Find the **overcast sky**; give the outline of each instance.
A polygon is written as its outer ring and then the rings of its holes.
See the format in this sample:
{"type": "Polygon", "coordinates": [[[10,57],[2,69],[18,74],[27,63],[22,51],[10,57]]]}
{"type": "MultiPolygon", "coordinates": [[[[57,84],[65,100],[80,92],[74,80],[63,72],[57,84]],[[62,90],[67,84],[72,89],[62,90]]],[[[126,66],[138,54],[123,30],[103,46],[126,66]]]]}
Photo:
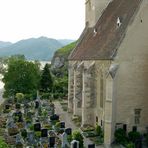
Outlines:
{"type": "Polygon", "coordinates": [[[26,38],[45,36],[52,38],[61,39],[77,39],[81,33],[84,28],[84,20],[85,14],[84,10],[85,4],[84,0],[0,0],[0,41],[8,41],[15,42],[22,39],[28,39],[26,38]]]}

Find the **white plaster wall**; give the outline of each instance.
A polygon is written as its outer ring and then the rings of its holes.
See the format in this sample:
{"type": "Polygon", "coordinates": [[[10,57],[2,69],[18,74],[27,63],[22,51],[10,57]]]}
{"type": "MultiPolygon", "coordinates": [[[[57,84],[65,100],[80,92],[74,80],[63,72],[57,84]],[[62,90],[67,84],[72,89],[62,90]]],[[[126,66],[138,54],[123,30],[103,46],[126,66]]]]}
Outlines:
{"type": "Polygon", "coordinates": [[[122,43],[118,51],[117,57],[115,59],[114,63],[119,63],[119,67],[115,80],[115,98],[117,102],[116,118],[116,122],[129,124],[128,128],[131,130],[131,127],[136,124],[134,124],[134,109],[138,108],[142,108],[139,129],[139,130],[143,130],[144,128],[142,127],[148,126],[148,116],[147,118],[148,112],[148,2],[147,0],[143,0],[141,7],[134,20],[128,28],[125,38],[122,43]]]}

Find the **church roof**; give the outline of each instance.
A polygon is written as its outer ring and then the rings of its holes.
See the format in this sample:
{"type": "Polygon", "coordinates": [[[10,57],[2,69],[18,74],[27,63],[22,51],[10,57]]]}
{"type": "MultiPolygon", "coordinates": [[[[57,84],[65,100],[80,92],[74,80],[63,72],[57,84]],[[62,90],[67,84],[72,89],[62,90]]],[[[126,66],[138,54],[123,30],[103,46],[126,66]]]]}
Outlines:
{"type": "Polygon", "coordinates": [[[128,26],[133,19],[134,15],[137,11],[142,0],[112,0],[104,11],[96,24],[93,28],[88,28],[83,32],[75,49],[74,49],[69,57],[69,60],[98,60],[108,60],[113,59],[116,54],[117,50],[125,35],[128,26]]]}

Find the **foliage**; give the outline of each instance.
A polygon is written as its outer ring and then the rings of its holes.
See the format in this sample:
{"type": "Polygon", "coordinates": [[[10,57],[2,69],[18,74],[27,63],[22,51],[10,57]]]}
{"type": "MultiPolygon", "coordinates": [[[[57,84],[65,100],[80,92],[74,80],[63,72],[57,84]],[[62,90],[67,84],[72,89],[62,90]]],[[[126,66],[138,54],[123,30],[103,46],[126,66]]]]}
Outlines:
{"type": "Polygon", "coordinates": [[[40,88],[41,92],[43,92],[47,93],[52,92],[53,82],[50,71],[50,65],[48,64],[46,64],[42,72],[40,83],[40,88]]]}
{"type": "Polygon", "coordinates": [[[32,123],[29,127],[29,128],[32,132],[34,129],[34,127],[32,123]]]}
{"type": "Polygon", "coordinates": [[[70,144],[72,140],[72,135],[67,135],[67,140],[70,144]]]}
{"type": "Polygon", "coordinates": [[[146,144],[148,147],[148,134],[146,134],[145,137],[146,144]]]}
{"type": "Polygon", "coordinates": [[[64,77],[62,78],[55,78],[54,80],[54,84],[53,88],[54,98],[58,98],[56,99],[61,98],[62,98],[66,96],[68,92],[68,77],[64,77]]]}
{"type": "Polygon", "coordinates": [[[117,143],[125,145],[127,142],[128,144],[128,139],[126,135],[126,132],[122,129],[120,128],[116,130],[114,136],[115,136],[115,140],[117,143]]]}
{"type": "Polygon", "coordinates": [[[22,93],[16,93],[16,96],[15,97],[17,98],[17,102],[21,103],[22,102],[24,98],[24,94],[22,93]]]}
{"type": "Polygon", "coordinates": [[[68,56],[72,50],[76,45],[77,42],[72,42],[74,43],[71,43],[57,50],[56,55],[57,53],[59,57],[61,55],[62,56],[63,55],[68,56]]]}
{"type": "Polygon", "coordinates": [[[70,44],[61,48],[56,51],[54,56],[52,60],[52,64],[51,68],[52,67],[51,71],[54,77],[53,95],[53,97],[57,99],[65,97],[67,97],[68,91],[68,57],[73,48],[75,47],[77,42],[74,42],[70,44]],[[63,64],[61,67],[55,67],[53,66],[56,58],[57,57],[61,58],[59,59],[64,59],[63,64]]]}
{"type": "Polygon", "coordinates": [[[4,74],[6,70],[6,65],[5,67],[7,60],[7,59],[3,57],[0,57],[0,74],[4,74]]]}
{"type": "Polygon", "coordinates": [[[21,136],[24,138],[28,137],[27,136],[27,130],[25,129],[24,128],[21,132],[21,136]]]}
{"type": "Polygon", "coordinates": [[[4,97],[8,97],[15,96],[16,93],[31,94],[37,93],[36,92],[37,88],[38,89],[40,77],[40,71],[38,65],[34,64],[33,62],[29,62],[23,59],[19,58],[10,58],[8,62],[8,69],[6,73],[4,75],[3,81],[5,84],[4,89],[5,87],[4,96],[4,97]]]}
{"type": "Polygon", "coordinates": [[[72,134],[72,139],[75,140],[79,141],[79,147],[82,148],[83,148],[84,144],[82,143],[84,143],[84,139],[81,133],[79,132],[81,131],[74,131],[72,134]]]}
{"type": "Polygon", "coordinates": [[[135,145],[131,142],[127,144],[126,147],[127,148],[135,148],[135,145]]]}
{"type": "Polygon", "coordinates": [[[100,125],[99,127],[98,123],[95,128],[95,131],[98,136],[100,136],[102,134],[102,130],[100,125]]]}
{"type": "Polygon", "coordinates": [[[41,137],[41,131],[36,131],[35,134],[36,137],[41,137]]]}
{"type": "Polygon", "coordinates": [[[8,148],[7,142],[6,144],[3,139],[0,137],[0,148],[8,148]]]}
{"type": "Polygon", "coordinates": [[[138,139],[140,138],[140,133],[135,131],[132,131],[128,133],[129,140],[133,142],[133,143],[138,139]]]}

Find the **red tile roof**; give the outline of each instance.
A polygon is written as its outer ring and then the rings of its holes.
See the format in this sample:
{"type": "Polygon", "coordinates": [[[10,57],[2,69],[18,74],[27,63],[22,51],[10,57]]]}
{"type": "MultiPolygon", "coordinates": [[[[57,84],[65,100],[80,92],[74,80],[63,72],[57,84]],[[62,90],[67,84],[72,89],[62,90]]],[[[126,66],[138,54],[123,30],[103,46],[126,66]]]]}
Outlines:
{"type": "Polygon", "coordinates": [[[69,60],[90,60],[94,59],[95,60],[100,59],[104,60],[111,59],[116,55],[116,52],[125,35],[126,31],[127,28],[138,9],[142,0],[112,0],[102,14],[102,15],[96,24],[93,28],[88,28],[83,32],[75,49],[74,49],[69,57],[69,60]],[[120,17],[121,23],[122,23],[120,27],[118,27],[117,22],[118,17],[119,19],[120,17]],[[93,33],[96,31],[98,33],[93,33]]]}

